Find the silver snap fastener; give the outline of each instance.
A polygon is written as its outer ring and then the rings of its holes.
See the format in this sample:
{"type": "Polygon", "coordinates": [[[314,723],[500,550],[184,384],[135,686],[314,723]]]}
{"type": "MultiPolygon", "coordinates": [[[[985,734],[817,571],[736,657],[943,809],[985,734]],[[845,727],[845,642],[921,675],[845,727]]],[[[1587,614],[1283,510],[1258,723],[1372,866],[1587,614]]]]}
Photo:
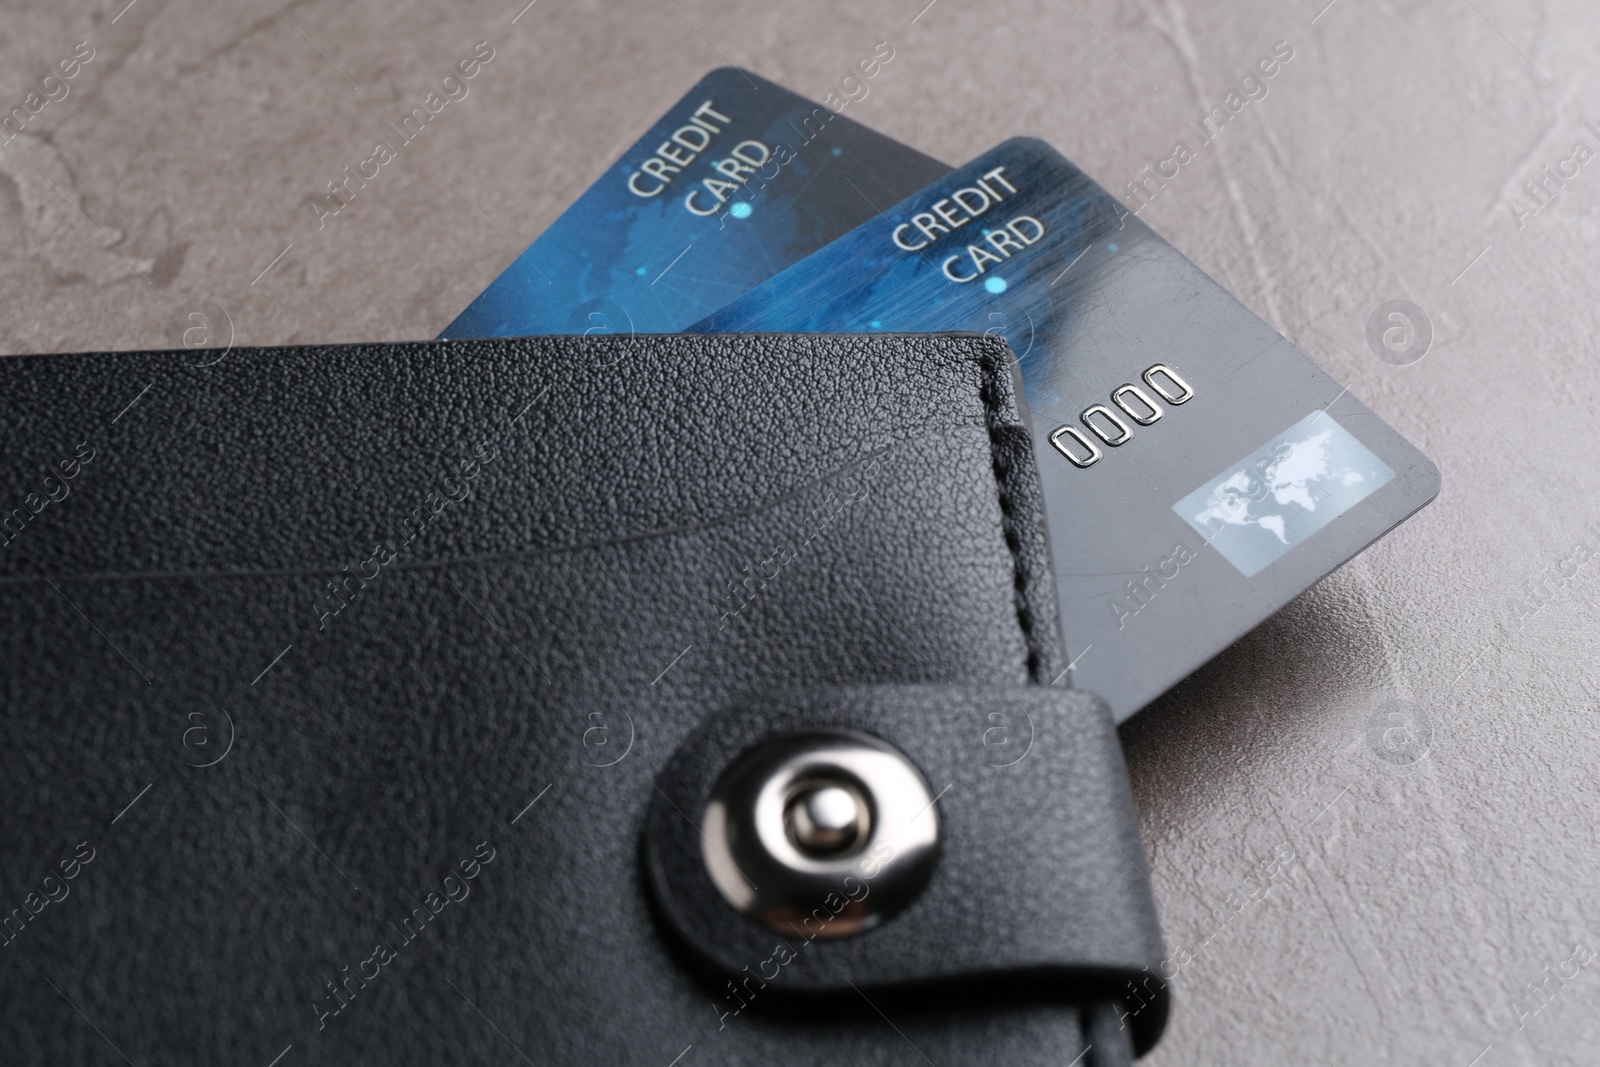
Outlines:
{"type": "Polygon", "coordinates": [[[788,803],[785,819],[790,838],[807,855],[820,856],[845,852],[864,838],[870,819],[865,800],[850,785],[840,782],[819,781],[801,785],[788,803]]]}
{"type": "Polygon", "coordinates": [[[926,883],[938,856],[939,822],[931,791],[920,773],[898,750],[869,734],[832,729],[773,739],[746,752],[726,771],[713,790],[703,818],[702,855],[712,881],[728,903],[779,932],[808,939],[841,937],[867,930],[909,903],[926,883]]]}

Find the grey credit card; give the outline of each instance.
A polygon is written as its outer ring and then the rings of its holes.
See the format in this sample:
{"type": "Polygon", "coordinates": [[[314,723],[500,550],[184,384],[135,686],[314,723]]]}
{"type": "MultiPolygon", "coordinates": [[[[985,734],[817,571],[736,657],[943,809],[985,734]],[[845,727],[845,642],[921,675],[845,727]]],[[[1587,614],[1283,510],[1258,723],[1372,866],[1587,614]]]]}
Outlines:
{"type": "Polygon", "coordinates": [[[1009,140],[785,270],[696,325],[697,331],[976,331],[1003,334],[1016,352],[1027,392],[1046,501],[1056,583],[1073,685],[1100,693],[1124,720],[1436,496],[1440,475],[1424,455],[1055,150],[1035,138],[1009,140]]]}

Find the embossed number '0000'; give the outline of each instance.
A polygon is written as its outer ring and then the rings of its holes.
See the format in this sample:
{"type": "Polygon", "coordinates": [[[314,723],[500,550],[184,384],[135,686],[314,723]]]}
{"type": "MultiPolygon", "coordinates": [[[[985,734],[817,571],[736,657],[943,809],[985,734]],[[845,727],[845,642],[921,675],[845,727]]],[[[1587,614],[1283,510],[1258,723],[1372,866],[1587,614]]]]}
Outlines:
{"type": "MultiPolygon", "coordinates": [[[[1080,420],[1089,433],[1071,425],[1059,427],[1049,437],[1050,444],[1070,462],[1080,468],[1087,468],[1103,457],[1100,442],[1111,447],[1120,446],[1132,438],[1134,431],[1128,420],[1140,426],[1149,426],[1162,418],[1164,411],[1156,399],[1138,385],[1129,383],[1117,387],[1111,394],[1112,407],[1098,402],[1080,412],[1080,420]]],[[[1141,375],[1142,381],[1161,399],[1174,406],[1181,405],[1193,397],[1194,389],[1168,365],[1158,363],[1147,368],[1141,375]]]]}

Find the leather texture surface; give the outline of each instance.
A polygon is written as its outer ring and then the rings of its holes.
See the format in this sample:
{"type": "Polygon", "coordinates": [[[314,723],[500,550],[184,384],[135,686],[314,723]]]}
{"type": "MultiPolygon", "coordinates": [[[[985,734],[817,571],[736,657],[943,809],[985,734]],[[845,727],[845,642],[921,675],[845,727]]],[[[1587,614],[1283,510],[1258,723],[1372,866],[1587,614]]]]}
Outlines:
{"type": "MultiPolygon", "coordinates": [[[[104,1039],[62,1014],[76,1005],[135,1062],[203,1062],[292,1046],[297,1063],[504,1061],[510,1045],[533,1062],[664,1063],[693,1045],[698,1063],[900,1062],[911,1047],[944,1063],[1126,1062],[1127,1032],[1095,1050],[1076,1006],[1081,988],[1035,980],[1029,999],[979,996],[1026,930],[953,954],[925,927],[913,953],[890,924],[867,935],[901,946],[892,983],[860,964],[865,984],[892,993],[920,968],[950,984],[941,996],[895,1000],[892,1023],[866,995],[830,1014],[827,1026],[774,998],[727,1024],[713,990],[674,959],[645,901],[637,846],[658,771],[716,713],[764,691],[843,684],[961,684],[1007,692],[1035,683],[1059,654],[1040,527],[1022,522],[1038,492],[1004,342],[980,335],[556,338],[239,351],[199,368],[181,352],[32,357],[0,364],[0,485],[37,487],[10,513],[0,565],[4,718],[0,720],[0,855],[25,877],[0,976],[0,1061],[93,1063],[104,1039]]],[[[1123,925],[1080,943],[1088,960],[1157,962],[1159,944],[1140,860],[1114,850],[1058,855],[1042,835],[1027,862],[970,849],[970,862],[1009,871],[1029,895],[1056,879],[1131,890],[1123,925]]],[[[1114,733],[1093,701],[1064,699],[1107,764],[1059,785],[1038,774],[1024,802],[1069,819],[1048,783],[1091,806],[1126,854],[1137,846],[1114,733]]],[[[992,906],[958,893],[931,904],[956,920],[992,906]]],[[[974,709],[964,743],[981,760],[990,723],[974,709]]],[[[965,846],[943,866],[943,877],[975,885],[965,846]]],[[[995,813],[954,790],[940,801],[956,827],[963,807],[995,813]]],[[[929,719],[949,761],[962,744],[955,726],[929,719]]],[[[1032,922],[1048,905],[1017,900],[1013,913],[1032,922]]]]}
{"type": "MultiPolygon", "coordinates": [[[[0,109],[42,108],[0,151],[0,349],[8,354],[175,347],[193,301],[218,307],[218,329],[186,339],[213,347],[433,338],[706,71],[733,61],[819,100],[886,40],[896,58],[856,91],[844,114],[955,165],[1016,134],[1040,135],[1113,192],[1163,165],[1180,139],[1194,152],[1140,216],[1434,460],[1444,476],[1441,498],[1122,728],[1171,954],[1175,1012],[1149,1067],[1395,1063],[1489,1067],[1591,1067],[1600,1038],[1595,965],[1557,985],[1577,939],[1600,950],[1600,737],[1600,552],[1596,249],[1600,234],[1600,172],[1592,162],[1520,227],[1508,205],[1600,122],[1600,7],[1587,0],[1337,0],[990,0],[815,0],[802,4],[696,0],[563,3],[490,0],[277,0],[277,6],[169,0],[85,4],[8,0],[0,48],[0,109]],[[321,230],[310,209],[482,39],[497,51],[482,76],[321,230]],[[1380,360],[1366,334],[1375,310],[1401,297],[1421,306],[1434,329],[1431,351],[1408,367],[1380,360]],[[1296,54],[1206,145],[1191,131],[1282,39],[1296,54]],[[46,102],[39,81],[82,40],[97,50],[63,99],[46,102]]],[[[50,976],[95,1023],[126,993],[89,965],[64,961],[50,976]]],[[[38,872],[7,867],[0,887],[19,901],[38,872]]],[[[91,1027],[58,998],[59,1026],[91,1027]]],[[[695,247],[659,283],[695,266],[695,247]]]]}
{"type": "MultiPolygon", "coordinates": [[[[962,987],[964,977],[982,973],[985,991],[1028,1001],[1064,988],[1084,1002],[1118,1001],[1115,1017],[1126,1024],[1142,1053],[1158,1038],[1168,1010],[1165,986],[1155,975],[1163,956],[1135,812],[1108,706],[1090,693],[1046,687],[878,686],[762,694],[736,704],[692,734],[661,775],[645,832],[646,865],[657,904],[690,949],[714,970],[742,981],[752,961],[783,960],[758,970],[760,992],[830,994],[849,1003],[865,990],[921,985],[962,987]],[[908,758],[937,792],[934,803],[959,796],[940,821],[940,856],[932,882],[891,921],[865,935],[837,940],[818,939],[832,915],[812,909],[819,922],[778,937],[729,908],[706,871],[700,828],[688,813],[704,812],[716,781],[741,753],[767,740],[822,729],[851,729],[885,740],[908,758]]],[[[845,889],[870,907],[874,889],[870,877],[845,889]]],[[[724,1010],[741,1015],[742,1000],[724,996],[724,1010]]]]}

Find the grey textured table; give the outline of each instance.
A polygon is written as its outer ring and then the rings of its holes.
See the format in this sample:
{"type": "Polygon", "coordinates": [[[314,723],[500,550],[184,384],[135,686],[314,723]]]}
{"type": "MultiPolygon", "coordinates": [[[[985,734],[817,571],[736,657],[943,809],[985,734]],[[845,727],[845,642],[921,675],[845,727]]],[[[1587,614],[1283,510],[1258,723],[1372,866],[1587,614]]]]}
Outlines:
{"type": "Polygon", "coordinates": [[[23,107],[27,123],[0,136],[0,349],[11,353],[167,346],[173,313],[200,299],[224,309],[240,344],[431,338],[707,68],[735,61],[818,98],[884,39],[896,57],[846,113],[955,164],[1018,132],[1044,136],[1114,191],[1153,166],[1281,40],[1295,58],[1144,207],[1142,216],[1437,460],[1445,490],[1420,516],[1307,594],[1124,728],[1171,949],[1178,1013],[1150,1064],[1280,1063],[1593,1064],[1600,1053],[1600,855],[1596,687],[1600,680],[1600,432],[1595,427],[1600,195],[1600,130],[1600,88],[1593,83],[1600,10],[1577,0],[1389,0],[977,4],[971,0],[742,4],[708,0],[350,3],[118,0],[82,5],[11,1],[0,37],[0,108],[23,107]],[[481,40],[495,51],[479,78],[338,215],[318,220],[309,203],[481,40]],[[1369,316],[1393,298],[1419,304],[1432,327],[1431,350],[1407,367],[1380,360],[1366,341],[1369,316]],[[75,78],[43,84],[80,43],[75,78]]]}

